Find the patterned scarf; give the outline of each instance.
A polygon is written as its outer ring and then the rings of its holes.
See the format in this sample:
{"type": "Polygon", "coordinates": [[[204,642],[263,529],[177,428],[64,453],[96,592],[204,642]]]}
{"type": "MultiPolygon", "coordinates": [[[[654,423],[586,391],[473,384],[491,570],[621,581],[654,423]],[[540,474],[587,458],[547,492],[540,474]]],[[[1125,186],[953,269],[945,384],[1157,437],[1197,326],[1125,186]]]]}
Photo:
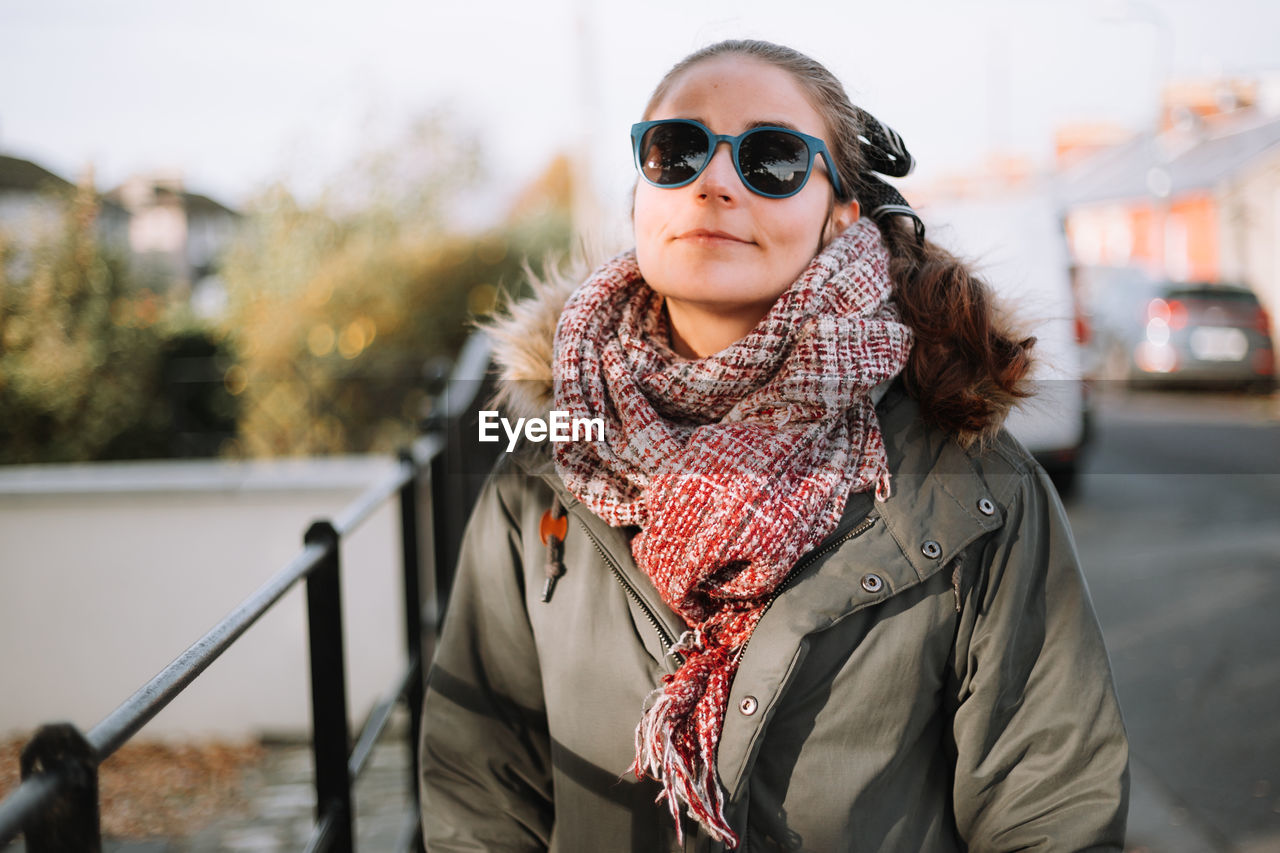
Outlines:
{"type": "Polygon", "coordinates": [[[862,218],[827,246],[746,337],[713,356],[689,361],[673,353],[662,300],[642,279],[632,251],[603,264],[570,298],[557,327],[554,352],[555,408],[576,417],[604,418],[605,440],[555,444],[555,466],[568,490],[610,525],[640,527],[631,544],[633,556],[666,603],[692,627],[674,648],[684,659],[653,696],[637,730],[636,774],[659,780],[679,834],[678,801],[716,838],[734,848],[738,842],[724,815],[725,796],[714,771],[728,695],[742,649],[788,571],[836,527],[850,493],[874,488],[878,497],[887,497],[889,482],[884,446],[869,391],[903,369],[913,339],[890,304],[889,254],[873,221],[862,218]]]}

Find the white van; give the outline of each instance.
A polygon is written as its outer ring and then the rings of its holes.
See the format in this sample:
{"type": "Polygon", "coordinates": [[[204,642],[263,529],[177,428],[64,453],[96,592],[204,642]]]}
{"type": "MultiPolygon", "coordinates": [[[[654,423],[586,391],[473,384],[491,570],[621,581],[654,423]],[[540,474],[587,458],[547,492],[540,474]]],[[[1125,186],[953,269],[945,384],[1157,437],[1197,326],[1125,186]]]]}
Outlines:
{"type": "Polygon", "coordinates": [[[919,207],[929,238],[973,264],[980,276],[991,286],[1022,328],[1038,338],[1034,348],[1037,395],[1016,407],[1005,425],[1040,461],[1065,496],[1073,487],[1082,452],[1089,438],[1088,388],[1082,378],[1082,345],[1083,331],[1071,285],[1069,253],[1058,208],[1047,186],[1029,186],[1025,189],[1001,190],[976,198],[939,199],[919,207]]]}

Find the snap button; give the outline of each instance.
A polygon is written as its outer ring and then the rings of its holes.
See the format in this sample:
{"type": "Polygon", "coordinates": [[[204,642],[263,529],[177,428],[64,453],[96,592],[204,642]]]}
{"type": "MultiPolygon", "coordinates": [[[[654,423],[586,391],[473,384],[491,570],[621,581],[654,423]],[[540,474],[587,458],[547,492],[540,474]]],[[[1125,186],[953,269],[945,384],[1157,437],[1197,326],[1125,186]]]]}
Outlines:
{"type": "Polygon", "coordinates": [[[861,580],[861,585],[864,590],[870,593],[877,593],[883,588],[884,584],[883,580],[877,575],[873,573],[865,575],[861,580]]]}
{"type": "Polygon", "coordinates": [[[922,544],[921,549],[924,556],[931,559],[937,559],[942,554],[942,549],[938,542],[931,540],[927,540],[922,544]]]}
{"type": "Polygon", "coordinates": [[[756,698],[752,696],[746,696],[741,701],[739,706],[740,712],[744,715],[749,716],[754,714],[758,708],[758,702],[756,698]]]}
{"type": "Polygon", "coordinates": [[[978,501],[978,508],[981,513],[987,516],[992,516],[995,512],[995,504],[989,499],[984,497],[978,501]]]}

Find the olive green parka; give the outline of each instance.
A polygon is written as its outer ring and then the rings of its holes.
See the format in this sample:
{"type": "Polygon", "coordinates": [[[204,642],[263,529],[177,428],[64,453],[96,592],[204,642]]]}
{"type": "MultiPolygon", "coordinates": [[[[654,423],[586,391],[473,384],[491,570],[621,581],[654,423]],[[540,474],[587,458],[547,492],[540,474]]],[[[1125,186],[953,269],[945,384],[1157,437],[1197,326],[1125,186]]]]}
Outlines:
{"type": "MultiPolygon", "coordinates": [[[[1106,655],[1061,503],[1042,470],[1006,432],[969,449],[921,420],[916,404],[897,383],[877,405],[892,475],[892,495],[883,502],[855,493],[836,532],[800,561],[758,624],[734,680],[715,767],[729,801],[728,818],[746,851],[903,851],[1122,850],[1127,806],[1127,742],[1106,655]]],[[[636,755],[634,734],[647,698],[678,662],[668,649],[686,628],[631,559],[626,531],[609,527],[566,491],[555,472],[548,444],[525,444],[499,461],[470,520],[443,633],[429,678],[421,747],[422,817],[428,851],[648,851],[724,849],[685,817],[682,848],[657,784],[627,772],[636,755]],[[546,552],[539,524],[557,496],[568,513],[562,575],[544,602],[546,552]]]]}

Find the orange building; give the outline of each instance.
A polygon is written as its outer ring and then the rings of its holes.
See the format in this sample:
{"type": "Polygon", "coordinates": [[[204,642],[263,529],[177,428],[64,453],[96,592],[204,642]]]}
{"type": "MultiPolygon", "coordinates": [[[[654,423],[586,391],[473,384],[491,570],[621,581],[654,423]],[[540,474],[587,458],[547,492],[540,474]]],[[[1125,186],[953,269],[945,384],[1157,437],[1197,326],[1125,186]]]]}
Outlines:
{"type": "Polygon", "coordinates": [[[1273,319],[1273,337],[1280,337],[1276,324],[1280,310],[1280,116],[1267,113],[1253,104],[1256,91],[1241,84],[1184,84],[1167,92],[1160,131],[1138,135],[1111,146],[1090,146],[1090,135],[1075,128],[1060,137],[1058,191],[1073,261],[1080,266],[1138,267],[1157,279],[1242,283],[1254,289],[1273,319]]]}

